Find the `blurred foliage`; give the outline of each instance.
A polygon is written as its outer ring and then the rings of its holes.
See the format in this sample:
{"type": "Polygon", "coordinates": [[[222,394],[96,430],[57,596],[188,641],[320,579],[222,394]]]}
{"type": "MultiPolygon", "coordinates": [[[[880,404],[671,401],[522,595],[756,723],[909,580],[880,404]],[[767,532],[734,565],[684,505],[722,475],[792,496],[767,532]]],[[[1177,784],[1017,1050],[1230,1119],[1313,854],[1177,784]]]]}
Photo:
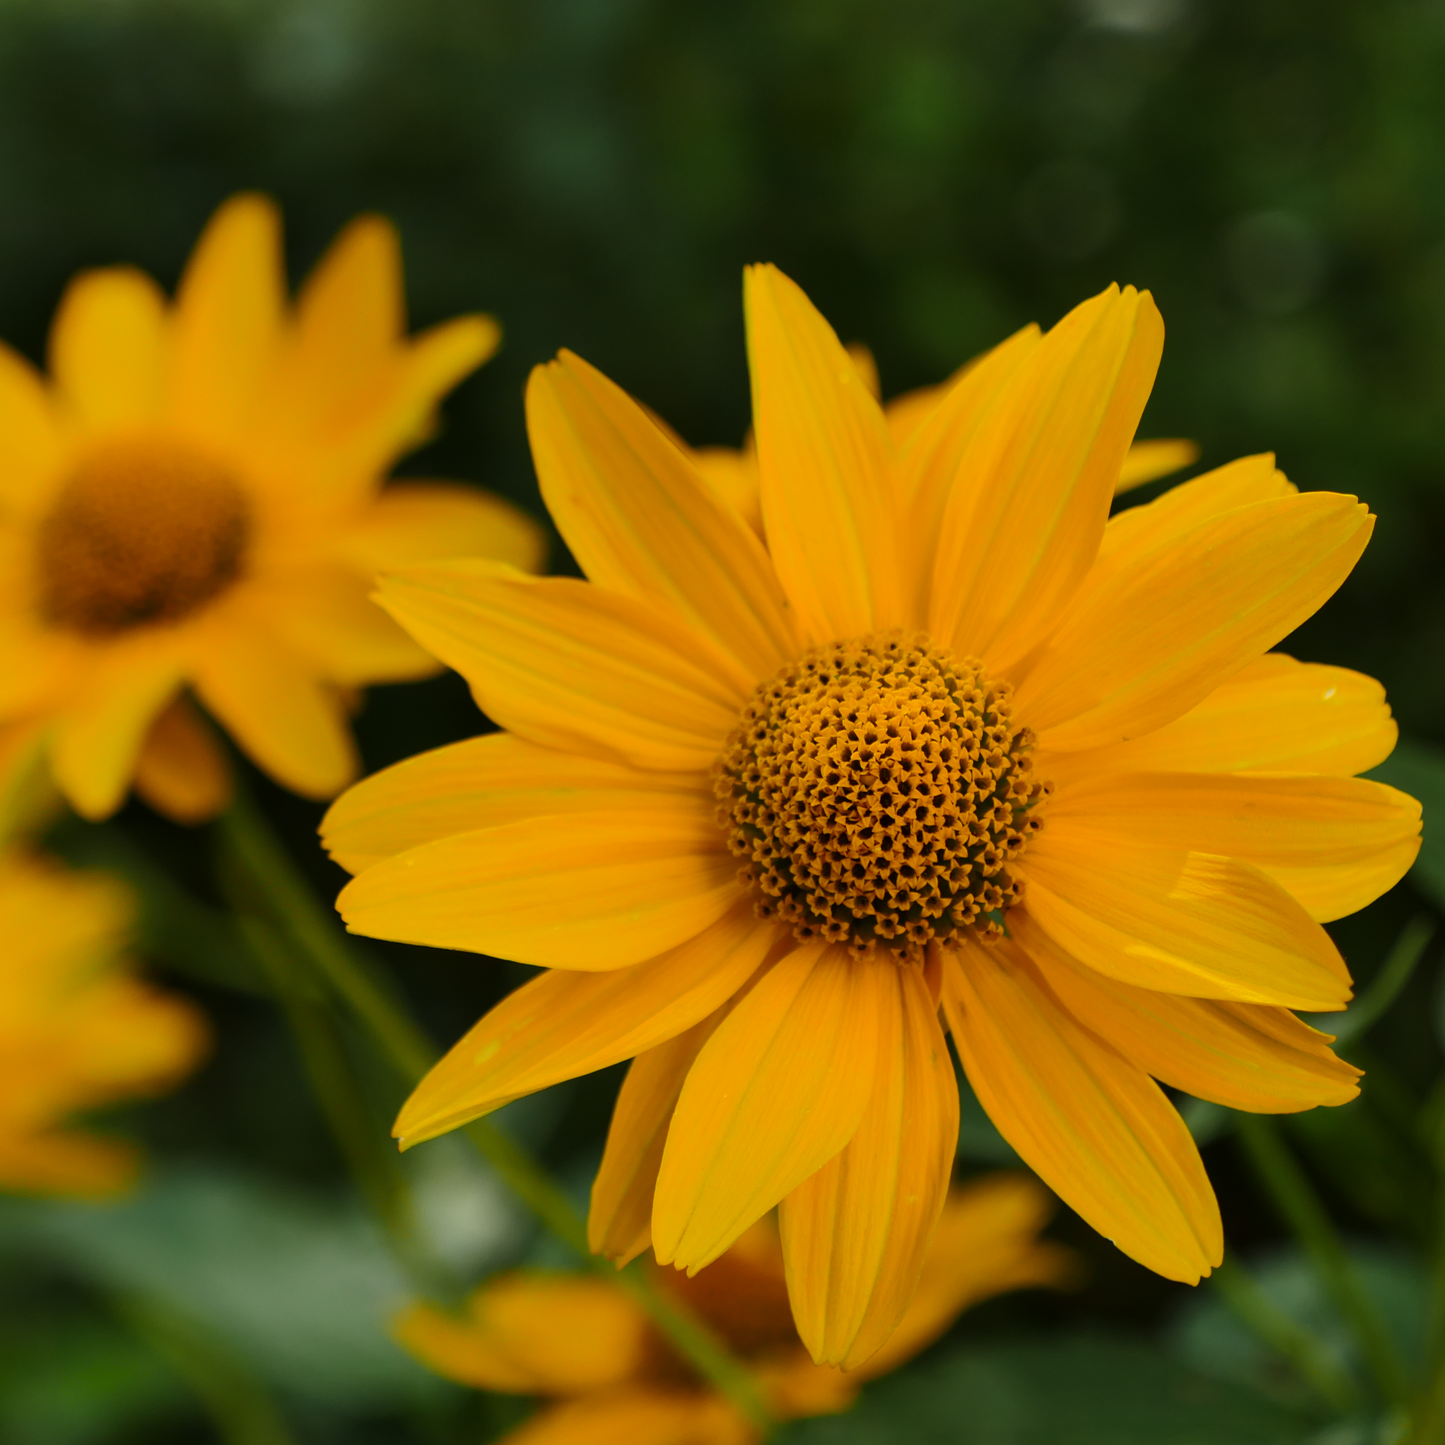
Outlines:
{"type": "MultiPolygon", "coordinates": [[[[54,303],[77,267],[131,261],[172,285],[203,221],[227,193],[260,187],[283,202],[294,277],[355,212],[383,210],[400,224],[416,323],[483,308],[503,320],[506,348],[448,406],[445,432],[402,470],[483,481],[538,509],[520,409],[525,372],[563,344],[575,348],[698,442],[737,443],[748,422],[738,274],[748,260],[774,259],[802,283],[844,335],[874,347],[888,393],[934,381],[1026,320],[1046,322],[1116,278],[1155,290],[1170,334],[1145,434],[1198,437],[1206,466],[1269,448],[1299,485],[1357,492],[1381,515],[1372,549],[1340,595],[1289,644],[1302,657],[1350,664],[1383,678],[1411,742],[1380,775],[1445,806],[1445,517],[1445,8],[1439,0],[891,0],[734,0],[731,4],[620,0],[6,0],[0,27],[0,334],[39,360],[54,303]]],[[[144,1136],[162,1163],[141,1197],[113,1211],[14,1205],[0,1219],[0,1433],[20,1445],[158,1445],[216,1438],[198,1405],[210,1342],[237,1352],[240,1374],[214,1388],[274,1392],[305,1441],[472,1441],[516,1421],[519,1407],[420,1378],[380,1333],[398,1268],[360,1217],[280,1019],[223,909],[205,838],[183,834],[135,806],[107,830],[62,826],[56,847],[127,876],[147,900],[140,945],[159,973],[203,999],[221,1031],[214,1062],[178,1097],[112,1121],[144,1136]]],[[[1066,1218],[1056,1231],[1089,1255],[1092,1281],[1072,1298],[1018,1297],[985,1305],[913,1369],[870,1389],[855,1415],[793,1427],[796,1440],[1096,1441],[1119,1445],[1372,1440],[1377,1418],[1333,1419],[1284,1362],[1239,1335],[1216,1295],[1168,1286],[1066,1218]]],[[[1438,943],[1354,1056],[1372,1072],[1360,1103],[1292,1120],[1288,1130],[1363,1252],[1365,1281],[1400,1328],[1417,1328],[1416,1256],[1438,1211],[1444,1116],[1438,943]]],[[[460,1279],[530,1251],[547,1256],[490,1177],[432,1147],[436,1183],[418,1186],[428,1236],[460,1279]]],[[[1256,1282],[1283,1311],[1318,1326],[1328,1311],[1241,1162],[1226,1119],[1197,1117],[1233,1243],[1264,1254],[1256,1282]]],[[[456,679],[374,692],[359,723],[371,768],[484,727],[456,679]]],[[[379,946],[440,1041],[451,1041],[524,972],[462,956],[379,946]]],[[[617,1070],[509,1110],[515,1127],[580,1191],[598,1155],[617,1070]]],[[[1445,905],[1445,851],[1428,836],[1416,879],[1334,931],[1358,976],[1373,977],[1408,919],[1445,905]]],[[[341,882],[314,846],[315,808],[256,786],[321,893],[341,882]]],[[[964,1169],[1008,1161],[1007,1147],[965,1099],[964,1169]]],[[[399,1100],[392,1079],[367,1085],[379,1130],[399,1100]]]]}

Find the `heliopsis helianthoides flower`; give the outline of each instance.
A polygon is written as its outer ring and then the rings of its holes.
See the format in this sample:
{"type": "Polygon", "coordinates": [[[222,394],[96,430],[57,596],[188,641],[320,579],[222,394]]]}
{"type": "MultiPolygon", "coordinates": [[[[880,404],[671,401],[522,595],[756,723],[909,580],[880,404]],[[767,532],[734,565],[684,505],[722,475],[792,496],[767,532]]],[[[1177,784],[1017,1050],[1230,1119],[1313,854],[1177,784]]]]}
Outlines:
{"type": "Polygon", "coordinates": [[[104,875],[71,872],[52,862],[9,853],[0,858],[0,928],[7,942],[0,960],[0,1190],[90,1196],[108,1195],[130,1184],[139,1161],[131,1145],[68,1127],[75,1113],[169,1089],[195,1065],[207,1042],[207,1032],[200,1014],[184,1000],[158,992],[133,976],[122,954],[132,909],[123,887],[104,875]]]}
{"type": "Polygon", "coordinates": [[[145,274],[126,266],[81,273],[67,289],[50,332],[48,381],[11,350],[0,348],[0,720],[10,733],[5,753],[47,758],[56,783],[77,811],[94,819],[113,811],[134,781],[148,801],[180,820],[200,820],[224,804],[228,785],[223,755],[183,693],[188,686],[260,767],[300,794],[332,797],[355,773],[346,699],[361,684],[425,676],[436,664],[367,597],[377,569],[440,556],[485,555],[530,568],[540,560],[540,531],[505,503],[470,488],[425,482],[379,488],[393,460],[425,439],[439,397],[494,351],[499,331],[489,317],[467,316],[407,339],[397,238],[384,220],[363,217],[342,233],[291,306],[287,299],[276,209],[260,196],[239,196],[221,207],[197,246],[172,305],[145,274]]]}
{"type": "Polygon", "coordinates": [[[747,273],[747,316],[763,537],[701,480],[690,455],[608,380],[570,354],[534,373],[528,397],[532,444],[546,503],[590,581],[532,578],[483,561],[421,566],[381,583],[391,613],[468,680],[481,707],[507,730],[409,760],[360,784],[332,807],[327,843],[356,876],[338,905],[355,932],[497,955],[547,969],[494,1009],[421,1083],[396,1124],[404,1144],[431,1138],[529,1091],[632,1057],[591,1201],[593,1247],[624,1260],[651,1244],[661,1262],[700,1269],[775,1204],[799,1334],[818,1361],[857,1364],[880,1346],[905,1310],[947,1187],[955,1145],[958,1099],[939,1006],[975,1093],[1021,1157],[1093,1226],[1154,1271],[1194,1282],[1222,1256],[1218,1209],[1191,1135],[1155,1081],[1243,1110],[1290,1111],[1351,1099],[1357,1073],[1290,1011],[1341,1009],[1351,980],[1322,923],[1357,909],[1399,880],[1418,849],[1419,806],[1399,792],[1352,777],[1389,753],[1396,733],[1378,684],[1355,673],[1267,652],[1336,591],[1366,545],[1372,518],[1351,496],[1297,492],[1264,456],[1223,467],[1110,519],[1111,498],[1162,353],[1162,323],[1149,295],[1111,287],[1044,333],[1024,329],[966,371],[901,447],[847,352],[801,291],[772,267],[747,273]]]}
{"type": "MultiPolygon", "coordinates": [[[[506,1438],[507,1445],[593,1445],[604,1440],[640,1445],[746,1445],[757,1432],[726,1399],[709,1389],[655,1331],[632,1297],[597,1276],[518,1273],[491,1281],[473,1294],[460,1318],[429,1305],[412,1305],[397,1318],[393,1333],[410,1352],[438,1373],[468,1385],[500,1392],[555,1399],[506,1438]]],[[[753,1372],[771,1413],[777,1420],[832,1413],[848,1408],[863,1381],[892,1371],[939,1337],[966,1307],[1016,1288],[1067,1284],[1076,1267],[1069,1251],[1037,1237],[1051,1204],[1037,1184],[1023,1176],[1000,1174],[954,1191],[942,1210],[918,1293],[886,1346],[855,1372],[813,1364],[791,1321],[778,1231],[770,1218],[755,1222],[719,1259],[691,1279],[670,1270],[655,1272],[658,1283],[687,1302],[753,1372]]]]}

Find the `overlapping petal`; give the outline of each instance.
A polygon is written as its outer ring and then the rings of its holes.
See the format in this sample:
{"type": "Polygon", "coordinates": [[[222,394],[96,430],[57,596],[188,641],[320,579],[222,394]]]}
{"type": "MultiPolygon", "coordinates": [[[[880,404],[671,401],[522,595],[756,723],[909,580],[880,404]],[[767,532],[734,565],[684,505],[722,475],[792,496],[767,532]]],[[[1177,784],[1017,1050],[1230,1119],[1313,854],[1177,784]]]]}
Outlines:
{"type": "Polygon", "coordinates": [[[395,1132],[406,1146],[451,1130],[518,1097],[625,1060],[668,1041],[716,1011],[743,986],[761,964],[773,942],[773,929],[753,916],[751,904],[743,899],[718,921],[678,947],[636,966],[603,973],[552,969],[527,983],[495,1007],[436,1064],[409,1098],[396,1123],[395,1132]]]}
{"type": "Polygon", "coordinates": [[[375,937],[488,954],[546,967],[605,971],[640,963],[690,939],[716,921],[737,897],[736,866],[708,809],[689,797],[665,802],[624,815],[596,812],[538,817],[439,839],[380,862],[350,882],[336,903],[351,930],[375,937]]]}
{"type": "Polygon", "coordinates": [[[1197,1150],[1181,1119],[1146,1073],[1081,1024],[1065,1009],[1021,949],[1007,941],[988,948],[966,945],[944,971],[943,1003],[968,1081],[1000,1131],[1030,1167],[1085,1220],[1132,1258],[1166,1277],[1194,1283],[1221,1260],[1223,1244],[1218,1208],[1197,1150]]]}
{"type": "Polygon", "coordinates": [[[689,1073],[673,1116],[657,1184],[653,1218],[653,1244],[659,1261],[695,1271],[715,1259],[747,1228],[842,1149],[859,1126],[874,1088],[879,1014],[887,1007],[888,971],[858,965],[842,947],[806,943],[774,965],[711,1036],[689,1073]]]}
{"type": "Polygon", "coordinates": [[[884,1344],[909,1307],[950,1182],[958,1135],[958,1098],[951,1058],[937,1016],[937,1006],[921,969],[885,967],[886,983],[880,1015],[874,1090],[856,1132],[842,1151],[783,1199],[779,1217],[794,1319],[800,1336],[816,1361],[851,1368],[867,1360],[884,1344]]]}
{"type": "Polygon", "coordinates": [[[499,565],[479,561],[440,563],[382,580],[379,600],[418,641],[468,679],[479,706],[501,725],[538,744],[622,759],[650,769],[706,769],[716,758],[752,685],[698,637],[646,604],[573,579],[534,579],[499,565]]]}

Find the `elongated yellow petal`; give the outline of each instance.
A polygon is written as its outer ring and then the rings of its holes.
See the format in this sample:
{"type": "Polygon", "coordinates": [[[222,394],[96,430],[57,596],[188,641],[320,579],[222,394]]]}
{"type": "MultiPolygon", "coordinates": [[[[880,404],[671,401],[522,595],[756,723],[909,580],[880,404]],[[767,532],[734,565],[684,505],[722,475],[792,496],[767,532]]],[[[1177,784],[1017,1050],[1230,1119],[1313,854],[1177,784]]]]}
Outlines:
{"type": "Polygon", "coordinates": [[[736,721],[751,684],[730,678],[726,663],[702,638],[661,616],[657,608],[573,579],[533,579],[494,563],[454,562],[416,568],[382,581],[379,600],[418,641],[468,679],[479,706],[501,725],[538,744],[622,759],[646,768],[701,769],[711,766],[736,721]]]}
{"type": "Polygon", "coordinates": [[[1027,880],[1024,906],[1039,926],[1072,957],[1120,981],[1168,992],[1311,1010],[1342,1009],[1350,996],[1349,973],[1328,935],[1282,887],[1248,862],[1212,854],[1131,843],[1068,819],[1050,820],[1019,864],[1027,880]]]}
{"type": "Polygon", "coordinates": [[[500,561],[529,572],[541,570],[546,554],[546,538],[540,526],[518,508],[496,496],[468,486],[446,482],[410,482],[392,483],[335,542],[337,554],[370,580],[375,573],[451,557],[483,557],[500,561]]]}
{"type": "Polygon", "coordinates": [[[430,1305],[413,1304],[392,1322],[392,1334],[401,1345],[437,1373],[475,1387],[504,1392],[550,1395],[585,1394],[615,1386],[642,1372],[649,1344],[647,1321],[633,1301],[615,1285],[597,1278],[521,1272],[496,1278],[470,1296],[465,1315],[448,1314],[430,1305]]]}
{"type": "Polygon", "coordinates": [[[765,548],[746,522],[705,483],[688,455],[637,403],[581,359],[564,350],[553,364],[534,369],[527,391],[528,427],[543,497],[573,555],[593,582],[642,601],[661,601],[703,631],[758,681],[773,674],[800,647],[783,592],[765,548]]]}
{"type": "Polygon", "coordinates": [[[190,258],[179,288],[172,329],[173,341],[167,411],[192,436],[244,440],[267,366],[274,361],[281,343],[285,298],[279,215],[269,199],[245,193],[228,200],[213,215],[190,258]]]}
{"type": "Polygon", "coordinates": [[[668,1390],[648,1383],[564,1402],[537,1412],[506,1437],[508,1445],[751,1445],[756,1438],[755,1428],[724,1398],[705,1392],[668,1390]]]}
{"type": "Polygon", "coordinates": [[[1251,1112],[1293,1112],[1321,1105],[1341,1105],[1357,1095],[1360,1071],[1332,1054],[1329,1039],[1281,1008],[1176,996],[1125,984],[1079,964],[1056,946],[1025,912],[1011,919],[1010,930],[1033,959],[1058,998],[1078,1020],[1151,1075],[1194,1096],[1251,1112]]]}
{"type": "Polygon", "coordinates": [[[1038,1176],[1091,1225],[1129,1256],[1168,1278],[1194,1283],[1222,1259],[1222,1228],[1214,1196],[1195,1145],[1181,1119],[1149,1076],[1080,1024],[1061,1005],[1022,950],[1006,940],[989,948],[966,944],[944,969],[943,1004],[963,1066],[979,1099],[1003,1135],[1038,1176]]]}
{"type": "Polygon", "coordinates": [[[1102,771],[1125,769],[1214,772],[1267,771],[1352,775],[1369,770],[1389,756],[1399,735],[1382,687],[1376,680],[1348,669],[1301,662],[1281,653],[1270,653],[1248,664],[1178,719],[1128,742],[1079,752],[1039,754],[1039,771],[1063,785],[1072,777],[1090,777],[1102,771]]]}
{"type": "Polygon", "coordinates": [[[1162,349],[1163,324],[1148,293],[1113,288],[1072,311],[1033,348],[958,459],[958,477],[943,516],[935,569],[930,631],[963,654],[986,658],[995,670],[1003,670],[1047,634],[1095,561],[1118,474],[1152,385],[1162,349]]]}
{"type": "Polygon", "coordinates": [[[956,489],[973,485],[966,469],[975,458],[981,432],[993,424],[1017,385],[1021,371],[1029,365],[1040,345],[1039,327],[1029,325],[965,369],[946,386],[911,395],[913,400],[890,404],[887,415],[896,438],[903,429],[905,438],[899,441],[899,487],[907,502],[911,619],[919,627],[926,626],[942,522],[956,489]]]}
{"type": "Polygon", "coordinates": [[[184,663],[175,649],[164,645],[134,646],[111,649],[95,659],[79,689],[55,723],[51,741],[52,770],[55,782],[75,810],[87,819],[100,820],[114,811],[123,802],[138,757],[154,721],[181,685],[184,663]]]}
{"type": "Polygon", "coordinates": [[[718,919],[738,895],[737,868],[703,799],[679,798],[665,804],[661,795],[653,811],[585,813],[540,817],[448,837],[404,852],[365,871],[343,890],[336,904],[352,931],[376,937],[483,953],[547,967],[605,971],[643,962],[693,937],[718,919]]]}
{"type": "Polygon", "coordinates": [[[166,358],[167,324],[165,299],[158,286],[142,272],[128,266],[83,272],[68,286],[53,323],[49,342],[51,371],[70,422],[85,431],[138,424],[153,417],[160,403],[166,358]]]}
{"type": "Polygon", "coordinates": [[[34,517],[42,511],[63,479],[61,472],[67,446],[45,382],[31,362],[0,342],[0,495],[8,512],[18,517],[34,517]]]}
{"type": "Polygon", "coordinates": [[[731,1009],[731,1001],[683,1033],[636,1056],[617,1098],[602,1160],[592,1187],[588,1224],[589,1249],[624,1266],[651,1246],[651,1225],[655,1190],[668,1130],[683,1084],[699,1052],[731,1009]]]}
{"type": "Polygon", "coordinates": [[[339,692],[304,659],[257,622],[231,617],[213,629],[194,666],[193,682],[201,700],[258,766],[301,795],[324,800],[338,793],[358,770],[356,752],[339,692]]]}
{"type": "Polygon", "coordinates": [[[653,1217],[653,1245],[659,1261],[695,1271],[720,1255],[747,1228],[842,1149],[858,1127],[874,1087],[878,1013],[885,1007],[886,970],[852,960],[843,947],[806,943],[777,963],[727,1018],[704,1047],[686,1080],[672,1121],[658,1179],[653,1217]]]}
{"type": "Polygon", "coordinates": [[[899,518],[892,495],[893,447],[878,403],[834,332],[797,285],[771,265],[749,267],[745,275],[745,302],[763,516],[769,548],[778,575],[809,641],[818,643],[856,636],[902,621],[897,555],[899,518]]]}
{"type": "Polygon", "coordinates": [[[321,824],[323,843],[341,865],[355,874],[388,857],[447,836],[539,816],[581,812],[646,812],[679,797],[705,798],[710,795],[705,779],[696,773],[672,773],[639,769],[617,762],[540,747],[507,733],[495,733],[453,744],[409,758],[359,782],[334,803],[321,824]]]}
{"type": "Polygon", "coordinates": [[[177,697],[159,717],[147,737],[136,763],[135,784],[137,792],[153,807],[179,823],[194,824],[216,816],[230,801],[232,782],[228,759],[214,733],[186,697],[177,697]]]}
{"type": "Polygon", "coordinates": [[[799,1334],[816,1362],[852,1368],[874,1355],[904,1316],[913,1295],[949,1185],[958,1137],[958,1099],[952,1061],[922,969],[884,967],[891,985],[884,994],[873,1096],[856,1132],[842,1151],[783,1199],[779,1215],[790,1297],[799,1334]]]}
{"type": "Polygon", "coordinates": [[[406,1146],[446,1132],[524,1095],[625,1060],[667,1041],[717,1010],[757,970],[774,938],[775,927],[754,917],[750,900],[743,899],[717,922],[677,948],[633,967],[601,973],[551,970],[530,981],[491,1010],[425,1077],[403,1107],[394,1131],[406,1146]]]}
{"type": "Polygon", "coordinates": [[[1035,729],[1044,748],[1070,750],[1126,741],[1179,717],[1314,612],[1338,588],[1362,552],[1373,525],[1369,513],[1352,498],[1329,493],[1307,493],[1254,503],[1219,514],[1174,536],[1155,529],[1099,565],[1076,596],[1067,617],[1016,688],[1017,715],[1035,729]]]}
{"type": "Polygon", "coordinates": [[[1253,864],[1286,889],[1316,921],[1329,921],[1357,911],[1394,885],[1410,867],[1419,849],[1420,805],[1416,800],[1388,786],[1362,779],[1307,776],[1244,777],[1230,774],[1108,772],[1061,787],[1049,805],[1049,820],[1070,820],[1109,839],[1106,852],[1117,842],[1174,850],[1194,850],[1239,858],[1253,864]]]}
{"type": "Polygon", "coordinates": [[[1116,495],[1190,466],[1199,457],[1199,447],[1194,441],[1181,439],[1134,441],[1125,457],[1115,487],[1116,495]]]}

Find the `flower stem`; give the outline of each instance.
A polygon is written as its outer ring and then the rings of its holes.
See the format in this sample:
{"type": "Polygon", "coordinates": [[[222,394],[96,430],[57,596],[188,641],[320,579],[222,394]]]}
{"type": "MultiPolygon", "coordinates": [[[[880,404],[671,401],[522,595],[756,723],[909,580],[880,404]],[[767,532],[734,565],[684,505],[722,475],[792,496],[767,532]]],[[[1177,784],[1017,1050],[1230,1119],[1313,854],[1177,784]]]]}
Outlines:
{"type": "Polygon", "coordinates": [[[1262,1116],[1241,1113],[1237,1132],[1259,1177],[1284,1219],[1291,1226],[1360,1348],[1364,1360],[1385,1402],[1396,1407],[1408,1406],[1410,1390],[1405,1370],[1376,1306],[1363,1289],[1336,1229],[1301,1166],[1283,1142],[1272,1120],[1262,1116]]]}
{"type": "MultiPolygon", "coordinates": [[[[334,917],[320,906],[255,804],[238,789],[231,805],[216,823],[236,865],[244,869],[271,913],[273,924],[286,936],[368,1032],[400,1077],[413,1088],[437,1061],[436,1049],[402,1004],[349,945],[334,917]]],[[[616,1271],[609,1262],[590,1253],[585,1225],[566,1195],[523,1146],[485,1119],[470,1123],[463,1131],[487,1162],[540,1221],[577,1252],[588,1265],[625,1288],[675,1349],[765,1436],[773,1423],[754,1376],[698,1318],[679,1302],[666,1298],[640,1270],[616,1271]]]]}

